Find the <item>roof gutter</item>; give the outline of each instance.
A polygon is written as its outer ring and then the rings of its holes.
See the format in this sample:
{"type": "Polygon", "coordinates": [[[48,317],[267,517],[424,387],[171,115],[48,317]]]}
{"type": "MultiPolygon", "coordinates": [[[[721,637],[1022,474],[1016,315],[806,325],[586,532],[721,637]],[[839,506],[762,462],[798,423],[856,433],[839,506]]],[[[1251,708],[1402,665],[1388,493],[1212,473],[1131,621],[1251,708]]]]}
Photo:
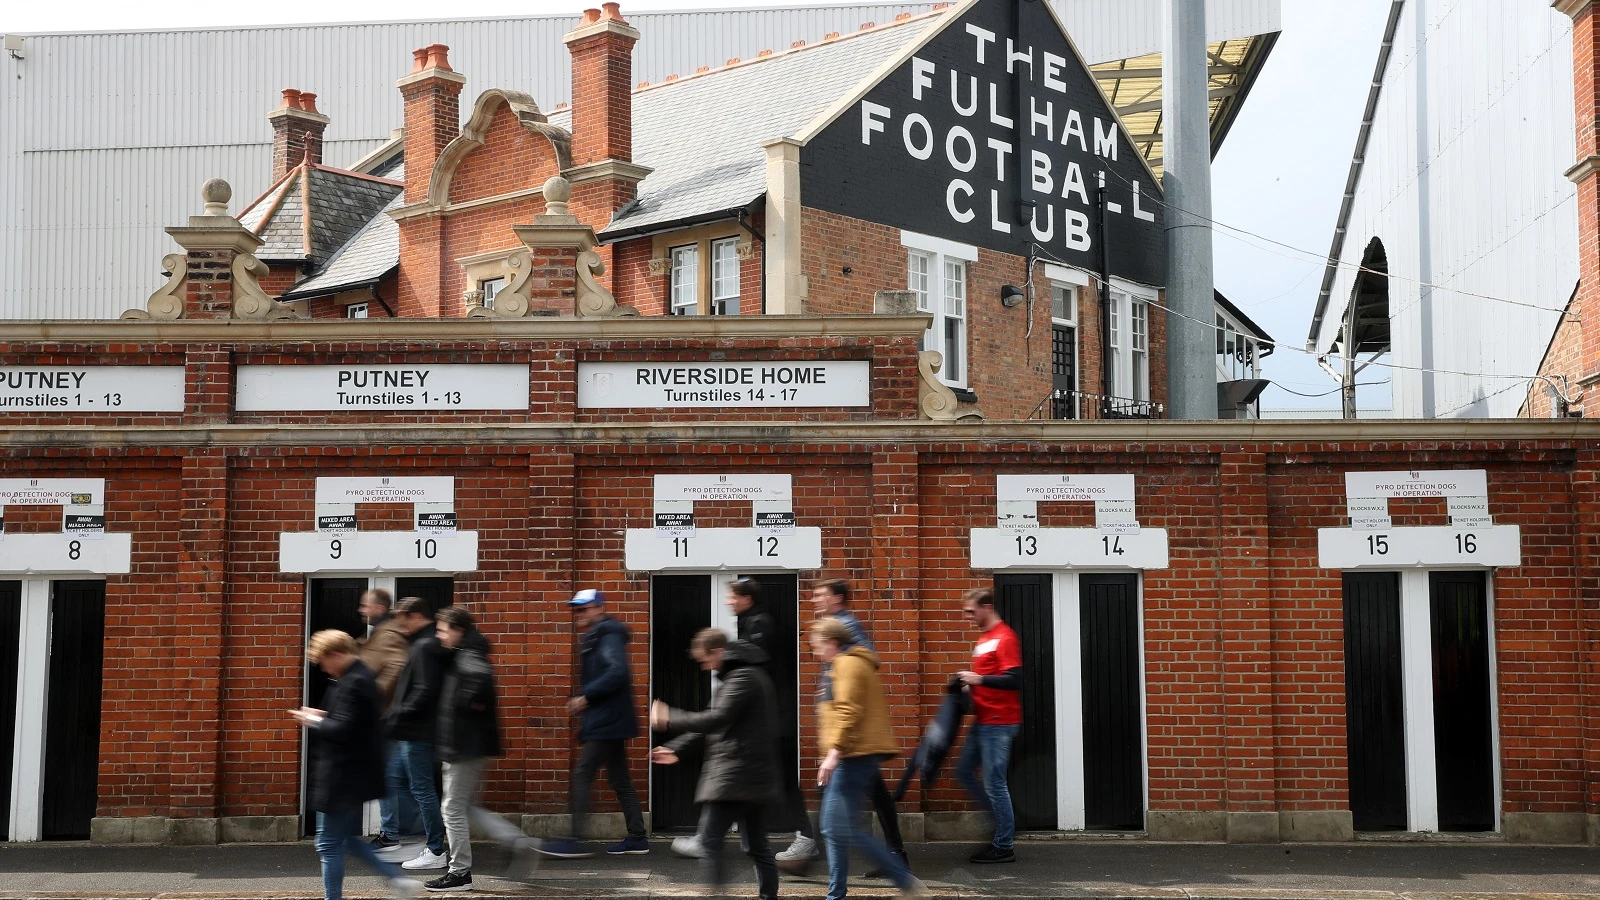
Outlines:
{"type": "Polygon", "coordinates": [[[1358,186],[1387,67],[1405,0],[1392,0],[1388,18],[1357,139],[1327,262],[1306,344],[1306,350],[1315,353],[1319,335],[1329,302],[1333,283],[1343,248],[1356,190],[1358,186]]]}
{"type": "MultiPolygon", "coordinates": [[[[340,285],[336,287],[321,288],[299,292],[292,290],[283,294],[278,299],[285,302],[325,297],[363,288],[375,288],[385,278],[392,274],[398,269],[398,265],[391,267],[377,277],[340,285]]],[[[379,301],[387,310],[388,306],[379,301]]]]}
{"type": "Polygon", "coordinates": [[[649,237],[690,227],[722,221],[737,221],[748,207],[735,207],[737,208],[693,215],[668,222],[646,225],[631,229],[607,230],[598,236],[599,243],[603,245],[621,241],[649,237]]]}
{"type": "Polygon", "coordinates": [[[1226,101],[1217,121],[1212,124],[1211,155],[1215,158],[1232,126],[1237,120],[1243,105],[1252,89],[1281,33],[1272,32],[1255,36],[1247,57],[1240,62],[1244,73],[1236,93],[1226,101]]]}

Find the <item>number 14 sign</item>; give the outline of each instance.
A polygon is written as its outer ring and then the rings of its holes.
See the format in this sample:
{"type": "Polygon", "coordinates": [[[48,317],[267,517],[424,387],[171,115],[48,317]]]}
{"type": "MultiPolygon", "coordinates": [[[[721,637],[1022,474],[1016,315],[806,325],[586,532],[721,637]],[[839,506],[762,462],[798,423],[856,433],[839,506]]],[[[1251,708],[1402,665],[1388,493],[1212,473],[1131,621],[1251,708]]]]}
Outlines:
{"type": "Polygon", "coordinates": [[[1019,532],[1006,529],[978,528],[971,531],[971,565],[975,568],[999,569],[1008,568],[1036,568],[1159,569],[1168,567],[1168,547],[1165,529],[1145,529],[1129,534],[1114,534],[1087,528],[1045,528],[1019,532]]]}

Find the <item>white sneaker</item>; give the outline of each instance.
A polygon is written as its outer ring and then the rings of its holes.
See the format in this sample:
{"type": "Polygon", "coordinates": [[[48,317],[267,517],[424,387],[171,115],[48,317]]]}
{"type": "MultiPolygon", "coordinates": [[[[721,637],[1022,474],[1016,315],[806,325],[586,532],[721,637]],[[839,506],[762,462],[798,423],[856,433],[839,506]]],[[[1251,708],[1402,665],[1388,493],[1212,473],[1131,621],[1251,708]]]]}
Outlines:
{"type": "Polygon", "coordinates": [[[398,843],[376,851],[379,858],[389,862],[400,863],[407,861],[415,857],[419,847],[425,848],[425,845],[414,843],[398,843]]]}
{"type": "Polygon", "coordinates": [[[902,897],[921,898],[929,896],[930,892],[925,883],[913,875],[910,882],[904,887],[900,888],[900,893],[902,897]]]}
{"type": "Polygon", "coordinates": [[[425,847],[420,854],[414,858],[402,864],[402,868],[408,870],[421,870],[445,868],[447,863],[447,857],[443,854],[435,853],[425,847]]]}
{"type": "Polygon", "coordinates": [[[814,839],[807,837],[801,833],[797,832],[794,842],[786,849],[776,854],[776,860],[783,861],[808,861],[816,859],[818,855],[818,850],[814,839]]]}
{"type": "Polygon", "coordinates": [[[394,878],[389,881],[389,887],[395,900],[414,900],[422,894],[422,886],[414,880],[406,878],[394,878]]]}
{"type": "Polygon", "coordinates": [[[671,849],[674,854],[682,857],[694,859],[703,859],[705,855],[704,849],[701,845],[698,835],[676,837],[671,844],[671,849]]]}

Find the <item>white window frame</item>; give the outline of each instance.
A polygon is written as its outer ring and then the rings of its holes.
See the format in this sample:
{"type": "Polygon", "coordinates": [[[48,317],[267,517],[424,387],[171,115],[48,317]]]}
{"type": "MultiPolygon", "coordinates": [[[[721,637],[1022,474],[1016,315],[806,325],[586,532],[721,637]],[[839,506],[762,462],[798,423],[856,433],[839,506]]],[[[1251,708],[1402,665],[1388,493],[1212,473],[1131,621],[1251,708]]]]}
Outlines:
{"type": "Polygon", "coordinates": [[[670,315],[698,315],[699,281],[699,246],[696,242],[672,247],[668,250],[670,265],[668,302],[670,315]]]}
{"type": "Polygon", "coordinates": [[[347,319],[365,319],[369,317],[369,306],[367,301],[361,301],[347,304],[344,309],[344,317],[347,319]]]}
{"type": "Polygon", "coordinates": [[[486,309],[492,309],[495,296],[505,288],[507,281],[505,276],[481,280],[477,285],[483,296],[482,306],[486,309]]]}
{"type": "Polygon", "coordinates": [[[1113,371],[1113,394],[1116,398],[1141,402],[1151,401],[1150,362],[1150,310],[1157,297],[1154,290],[1117,279],[1112,279],[1110,294],[1109,352],[1113,371]],[[1142,349],[1134,346],[1134,304],[1142,304],[1144,312],[1144,340],[1142,349]],[[1142,354],[1139,363],[1144,396],[1135,396],[1135,354],[1142,354]]]}
{"type": "Polygon", "coordinates": [[[922,348],[938,350],[945,356],[939,374],[941,381],[953,387],[967,388],[971,366],[969,317],[970,293],[970,265],[979,259],[976,246],[902,230],[900,243],[908,252],[908,289],[918,293],[918,310],[932,314],[933,320],[923,339],[922,348]],[[961,298],[952,298],[947,286],[947,265],[960,267],[961,298]],[[961,358],[953,359],[945,352],[947,332],[954,325],[961,358]],[[914,259],[927,261],[926,281],[919,286],[917,274],[910,262],[914,259]]]}
{"type": "Polygon", "coordinates": [[[1219,306],[1215,313],[1217,329],[1217,362],[1219,382],[1259,378],[1260,370],[1260,345],[1257,339],[1245,330],[1242,325],[1219,306]]]}
{"type": "Polygon", "coordinates": [[[739,236],[710,240],[711,273],[710,284],[710,310],[713,315],[740,315],[740,262],[738,254],[739,236]]]}

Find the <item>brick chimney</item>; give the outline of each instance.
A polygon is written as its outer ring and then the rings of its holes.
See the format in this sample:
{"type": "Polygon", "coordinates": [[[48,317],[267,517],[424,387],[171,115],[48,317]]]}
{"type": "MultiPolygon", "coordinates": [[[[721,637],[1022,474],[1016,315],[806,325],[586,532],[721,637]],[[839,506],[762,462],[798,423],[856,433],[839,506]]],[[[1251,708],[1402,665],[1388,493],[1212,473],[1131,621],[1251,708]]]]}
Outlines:
{"type": "Polygon", "coordinates": [[[460,127],[459,95],[466,81],[465,77],[451,69],[448,59],[448,47],[441,43],[414,50],[413,72],[397,82],[404,101],[405,203],[410,204],[424,202],[433,166],[447,144],[458,135],[460,127]]]}
{"type": "Polygon", "coordinates": [[[292,88],[282,90],[283,105],[267,115],[274,130],[272,181],[276,182],[291,170],[308,161],[319,165],[322,161],[323,133],[330,120],[315,108],[316,94],[303,92],[292,88]]]}
{"type": "MultiPolygon", "coordinates": [[[[1575,359],[1568,357],[1566,366],[1547,370],[1547,374],[1566,375],[1574,386],[1585,379],[1600,380],[1600,326],[1589,322],[1590,313],[1600,308],[1600,92],[1600,53],[1600,12],[1590,0],[1557,0],[1555,8],[1573,18],[1573,77],[1576,101],[1574,116],[1576,163],[1565,173],[1577,188],[1579,286],[1569,310],[1572,317],[1559,324],[1558,340],[1575,327],[1581,336],[1574,342],[1580,347],[1575,359]]],[[[1584,416],[1595,416],[1595,403],[1584,403],[1584,416]]],[[[1600,384],[1590,383],[1584,393],[1600,390],[1600,384]]]]}
{"type": "Polygon", "coordinates": [[[578,27],[563,38],[572,56],[572,163],[578,167],[604,161],[632,162],[631,51],[641,34],[623,19],[617,2],[608,2],[600,9],[587,9],[578,27]]]}

